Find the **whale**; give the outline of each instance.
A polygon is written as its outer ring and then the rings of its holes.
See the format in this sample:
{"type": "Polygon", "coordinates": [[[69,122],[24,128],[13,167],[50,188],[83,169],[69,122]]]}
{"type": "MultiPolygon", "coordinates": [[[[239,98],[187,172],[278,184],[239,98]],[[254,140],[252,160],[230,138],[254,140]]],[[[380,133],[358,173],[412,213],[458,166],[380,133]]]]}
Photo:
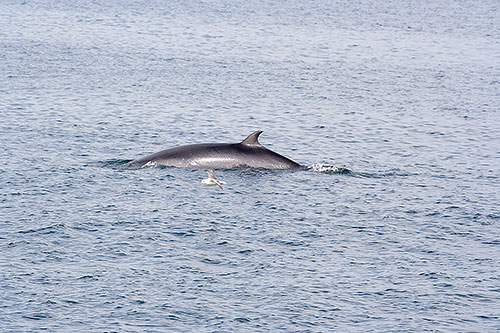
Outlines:
{"type": "Polygon", "coordinates": [[[258,130],[251,134],[242,141],[238,143],[206,143],[186,145],[163,150],[153,154],[133,160],[125,165],[126,167],[139,168],[158,165],[163,166],[185,168],[214,170],[215,169],[270,169],[285,170],[304,169],[305,167],[294,161],[275,152],[268,149],[259,143],[258,138],[262,131],[258,130]]]}

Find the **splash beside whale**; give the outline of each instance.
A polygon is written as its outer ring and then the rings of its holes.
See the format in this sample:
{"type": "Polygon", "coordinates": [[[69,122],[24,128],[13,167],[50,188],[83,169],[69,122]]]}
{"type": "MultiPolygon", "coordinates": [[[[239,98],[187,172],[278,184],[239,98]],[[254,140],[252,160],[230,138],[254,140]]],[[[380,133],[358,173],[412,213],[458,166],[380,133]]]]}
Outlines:
{"type": "Polygon", "coordinates": [[[168,149],[129,162],[124,166],[135,168],[158,165],[184,168],[205,169],[244,169],[248,168],[255,169],[304,169],[305,167],[292,160],[266,148],[259,143],[258,138],[262,131],[256,131],[239,143],[211,143],[187,145],[168,149]]]}

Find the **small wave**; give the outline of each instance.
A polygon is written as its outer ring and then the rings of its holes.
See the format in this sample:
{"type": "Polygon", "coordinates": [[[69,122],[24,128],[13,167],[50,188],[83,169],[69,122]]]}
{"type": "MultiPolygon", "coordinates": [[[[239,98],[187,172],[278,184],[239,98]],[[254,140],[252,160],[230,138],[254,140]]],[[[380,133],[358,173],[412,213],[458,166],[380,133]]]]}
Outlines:
{"type": "Polygon", "coordinates": [[[150,161],[144,164],[145,165],[135,166],[131,166],[127,165],[134,160],[130,160],[114,159],[113,160],[101,161],[94,163],[97,165],[101,167],[107,168],[120,169],[126,168],[129,169],[133,169],[154,168],[162,168],[160,169],[167,168],[167,167],[163,165],[159,165],[158,163],[154,161],[150,161]]]}
{"type": "Polygon", "coordinates": [[[101,161],[95,163],[95,164],[102,167],[107,168],[119,168],[123,167],[126,164],[132,161],[133,160],[115,159],[111,159],[113,160],[101,161]]]}
{"type": "Polygon", "coordinates": [[[331,165],[327,165],[319,163],[317,163],[307,167],[307,170],[320,173],[327,174],[337,174],[348,175],[353,177],[364,178],[377,178],[400,177],[406,177],[411,174],[403,172],[399,169],[395,169],[383,172],[376,172],[372,173],[368,172],[356,172],[344,167],[336,167],[331,165]]]}
{"type": "Polygon", "coordinates": [[[342,167],[338,167],[329,165],[325,165],[320,163],[316,163],[308,167],[308,170],[315,172],[327,174],[352,174],[352,171],[346,168],[342,167]]]}

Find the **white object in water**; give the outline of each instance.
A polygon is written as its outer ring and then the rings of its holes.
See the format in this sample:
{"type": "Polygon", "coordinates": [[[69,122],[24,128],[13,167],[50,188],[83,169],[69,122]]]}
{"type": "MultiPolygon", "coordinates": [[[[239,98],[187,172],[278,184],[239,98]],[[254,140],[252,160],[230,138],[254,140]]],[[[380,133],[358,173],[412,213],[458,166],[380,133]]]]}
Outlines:
{"type": "Polygon", "coordinates": [[[213,171],[211,170],[207,170],[208,174],[209,177],[207,179],[203,179],[201,182],[201,183],[209,185],[216,185],[223,189],[222,184],[226,184],[226,182],[218,180],[217,179],[213,171]]]}

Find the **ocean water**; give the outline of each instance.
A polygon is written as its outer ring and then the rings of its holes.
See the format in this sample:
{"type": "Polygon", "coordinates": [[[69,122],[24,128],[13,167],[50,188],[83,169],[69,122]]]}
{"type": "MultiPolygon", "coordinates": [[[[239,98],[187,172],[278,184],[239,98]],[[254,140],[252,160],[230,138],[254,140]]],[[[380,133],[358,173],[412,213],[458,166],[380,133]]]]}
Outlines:
{"type": "Polygon", "coordinates": [[[328,332],[386,332],[417,331],[450,332],[491,332],[500,330],[500,5],[498,1],[275,1],[24,1],[1,1],[0,5],[0,332],[36,331],[65,332],[328,332]],[[238,142],[259,128],[261,144],[309,167],[308,171],[220,170],[215,174],[227,183],[224,189],[200,184],[206,171],[155,167],[133,170],[122,168],[124,162],[177,145],[207,142],[238,142]]]}

